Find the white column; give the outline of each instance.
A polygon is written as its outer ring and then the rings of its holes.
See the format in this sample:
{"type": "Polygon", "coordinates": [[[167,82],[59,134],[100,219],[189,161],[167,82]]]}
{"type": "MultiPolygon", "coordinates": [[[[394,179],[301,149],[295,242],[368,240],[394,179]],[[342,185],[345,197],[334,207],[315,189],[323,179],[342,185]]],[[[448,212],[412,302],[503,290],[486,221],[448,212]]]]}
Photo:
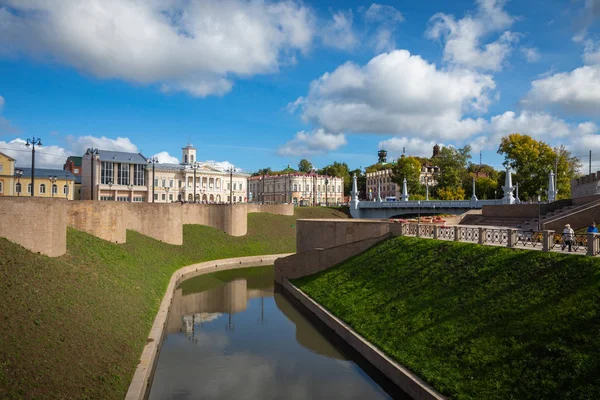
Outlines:
{"type": "Polygon", "coordinates": [[[478,199],[476,195],[476,188],[475,177],[473,177],[472,182],[472,194],[471,201],[475,202],[479,200],[478,199]]]}
{"type": "Polygon", "coordinates": [[[556,199],[556,193],[557,195],[554,185],[554,172],[550,171],[549,177],[548,192],[548,201],[555,201],[556,199]]]}
{"type": "Polygon", "coordinates": [[[407,181],[404,177],[403,184],[402,201],[408,201],[409,198],[407,186],[407,181]]]}
{"type": "Polygon", "coordinates": [[[504,204],[513,204],[515,203],[515,199],[513,195],[514,186],[512,184],[512,179],[511,175],[510,168],[507,168],[506,171],[505,185],[501,188],[504,192],[504,196],[502,200],[503,205],[504,204]]]}

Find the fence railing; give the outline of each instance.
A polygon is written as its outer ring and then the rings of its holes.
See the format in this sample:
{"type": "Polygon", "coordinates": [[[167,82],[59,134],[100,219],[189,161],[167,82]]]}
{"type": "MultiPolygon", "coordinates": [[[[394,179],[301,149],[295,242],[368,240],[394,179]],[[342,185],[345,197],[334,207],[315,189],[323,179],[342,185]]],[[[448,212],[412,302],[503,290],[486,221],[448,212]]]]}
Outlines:
{"type": "Polygon", "coordinates": [[[424,224],[400,222],[394,222],[401,225],[400,229],[394,230],[404,236],[410,236],[442,240],[475,243],[486,245],[502,246],[510,248],[536,249],[546,251],[585,254],[592,256],[600,255],[600,234],[591,233],[575,234],[565,234],[549,230],[534,231],[510,228],[466,226],[443,226],[432,224],[424,224]]]}

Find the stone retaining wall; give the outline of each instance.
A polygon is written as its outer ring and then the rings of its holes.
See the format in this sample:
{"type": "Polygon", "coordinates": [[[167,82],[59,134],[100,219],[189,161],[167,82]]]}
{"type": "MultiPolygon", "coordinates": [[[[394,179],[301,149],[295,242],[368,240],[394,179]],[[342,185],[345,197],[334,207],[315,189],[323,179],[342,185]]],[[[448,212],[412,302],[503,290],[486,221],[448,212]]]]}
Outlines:
{"type": "Polygon", "coordinates": [[[298,253],[317,248],[328,248],[369,238],[377,238],[389,232],[389,227],[390,223],[387,221],[348,219],[316,219],[312,220],[297,220],[296,229],[296,240],[298,253]]]}

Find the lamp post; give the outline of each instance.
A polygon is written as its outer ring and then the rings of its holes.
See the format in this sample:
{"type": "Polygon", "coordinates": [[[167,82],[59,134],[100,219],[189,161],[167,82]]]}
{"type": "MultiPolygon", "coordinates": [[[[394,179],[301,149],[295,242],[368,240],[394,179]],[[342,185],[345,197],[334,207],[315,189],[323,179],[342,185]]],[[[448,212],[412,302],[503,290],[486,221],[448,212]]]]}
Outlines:
{"type": "Polygon", "coordinates": [[[66,200],[68,200],[69,190],[69,182],[68,177],[69,176],[65,175],[66,188],[65,192],[65,196],[66,200]]]}
{"type": "Polygon", "coordinates": [[[155,199],[155,164],[159,163],[158,162],[158,158],[156,157],[152,157],[148,159],[148,163],[151,164],[152,164],[152,203],[154,203],[155,199]]]}
{"type": "Polygon", "coordinates": [[[426,200],[429,201],[429,176],[426,176],[426,200]]]}
{"type": "Polygon", "coordinates": [[[419,199],[417,203],[418,205],[418,214],[417,229],[418,235],[420,232],[420,216],[421,202],[419,199]]]}
{"type": "Polygon", "coordinates": [[[230,173],[230,204],[233,205],[233,189],[232,180],[233,172],[235,171],[235,167],[231,167],[226,170],[226,171],[230,173]]]}
{"type": "Polygon", "coordinates": [[[132,184],[128,184],[127,187],[130,193],[129,194],[129,200],[127,201],[132,202],[133,202],[133,186],[132,184]]]}
{"type": "Polygon", "coordinates": [[[329,181],[327,177],[325,179],[325,191],[326,199],[325,197],[326,203],[326,208],[328,205],[328,185],[329,181]]]}
{"type": "Polygon", "coordinates": [[[49,179],[51,183],[51,198],[53,198],[54,194],[54,187],[57,180],[57,177],[55,176],[50,176],[49,179]]]}
{"type": "Polygon", "coordinates": [[[168,187],[165,188],[166,194],[166,201],[169,202],[169,192],[170,188],[168,187]]]}
{"type": "MultiPolygon", "coordinates": [[[[22,189],[20,182],[20,179],[23,174],[23,170],[19,169],[15,170],[15,175],[16,175],[18,180],[17,187],[18,191],[17,189],[18,196],[20,196],[22,189]]],[[[32,187],[33,189],[33,186],[32,187]]]]}
{"type": "Polygon", "coordinates": [[[539,189],[538,200],[538,231],[541,231],[541,202],[542,188],[539,189]]]}
{"type": "Polygon", "coordinates": [[[35,184],[34,186],[35,174],[35,146],[42,146],[41,139],[34,136],[30,140],[29,137],[26,141],[26,147],[28,147],[32,146],[32,161],[31,182],[31,195],[33,198],[35,189],[34,191],[35,184]]]}
{"type": "Polygon", "coordinates": [[[94,200],[94,188],[95,184],[94,180],[95,160],[95,156],[97,156],[99,152],[97,148],[88,148],[86,152],[86,155],[90,155],[91,156],[90,160],[91,170],[91,182],[90,191],[91,189],[90,198],[92,200],[94,200]]]}
{"type": "MultiPolygon", "coordinates": [[[[112,194],[112,188],[113,182],[111,181],[108,182],[109,190],[109,197],[110,199],[110,195],[112,194]]],[[[114,200],[116,200],[116,196],[114,196],[114,200]]]]}

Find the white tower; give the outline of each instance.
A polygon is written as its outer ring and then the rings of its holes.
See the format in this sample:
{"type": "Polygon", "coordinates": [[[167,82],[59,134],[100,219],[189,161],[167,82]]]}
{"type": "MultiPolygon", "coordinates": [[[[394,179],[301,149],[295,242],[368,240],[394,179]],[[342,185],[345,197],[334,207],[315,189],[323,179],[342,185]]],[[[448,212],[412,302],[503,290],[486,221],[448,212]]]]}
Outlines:
{"type": "Polygon", "coordinates": [[[548,192],[548,198],[549,202],[556,201],[557,193],[557,189],[556,191],[554,183],[555,181],[554,176],[554,172],[550,171],[549,177],[548,192]]]}
{"type": "Polygon", "coordinates": [[[186,165],[195,163],[197,161],[196,156],[196,148],[194,148],[192,144],[188,142],[188,144],[186,147],[182,148],[182,160],[181,164],[182,164],[186,165]]]}
{"type": "Polygon", "coordinates": [[[515,204],[515,199],[513,193],[513,192],[515,188],[512,184],[512,179],[511,175],[510,168],[507,167],[506,170],[505,185],[501,188],[504,192],[504,196],[502,200],[502,204],[515,204]]]}

